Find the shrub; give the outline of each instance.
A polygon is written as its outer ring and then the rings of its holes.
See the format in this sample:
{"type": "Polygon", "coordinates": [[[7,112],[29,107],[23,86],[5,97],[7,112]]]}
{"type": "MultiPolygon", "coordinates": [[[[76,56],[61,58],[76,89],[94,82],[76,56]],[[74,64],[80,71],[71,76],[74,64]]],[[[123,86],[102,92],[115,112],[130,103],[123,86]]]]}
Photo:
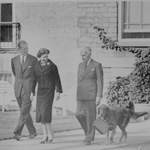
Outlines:
{"type": "Polygon", "coordinates": [[[148,49],[141,49],[141,57],[137,59],[136,58],[135,66],[134,70],[131,72],[130,77],[130,94],[131,100],[137,103],[149,103],[150,101],[150,53],[149,55],[150,50],[148,49]]]}
{"type": "Polygon", "coordinates": [[[119,51],[125,51],[130,52],[135,54],[136,61],[135,62],[134,66],[135,66],[134,70],[130,73],[128,77],[120,77],[115,81],[111,81],[109,84],[106,94],[107,101],[110,106],[114,106],[112,105],[119,106],[126,106],[131,100],[131,102],[140,103],[149,103],[150,101],[150,49],[148,48],[139,48],[131,47],[119,46],[115,40],[114,41],[110,38],[107,37],[107,34],[104,29],[98,27],[94,27],[98,32],[100,40],[102,41],[104,45],[103,44],[102,48],[114,50],[119,51]]]}
{"type": "Polygon", "coordinates": [[[105,93],[108,105],[111,107],[117,106],[121,107],[119,106],[124,106],[124,107],[128,106],[128,104],[130,100],[129,92],[130,86],[130,84],[129,77],[117,77],[115,81],[113,81],[109,82],[108,89],[107,87],[107,92],[105,93]]]}

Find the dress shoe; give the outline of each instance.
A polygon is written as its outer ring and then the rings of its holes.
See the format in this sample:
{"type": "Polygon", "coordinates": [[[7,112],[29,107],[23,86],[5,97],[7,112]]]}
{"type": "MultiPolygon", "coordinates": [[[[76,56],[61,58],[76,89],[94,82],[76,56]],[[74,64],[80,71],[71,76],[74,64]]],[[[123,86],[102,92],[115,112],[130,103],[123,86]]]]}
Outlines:
{"type": "Polygon", "coordinates": [[[20,141],[21,136],[16,134],[15,133],[14,138],[18,141],[20,141]]]}
{"type": "Polygon", "coordinates": [[[44,141],[43,139],[40,143],[41,144],[47,143],[48,141],[48,137],[46,137],[44,141]]]}
{"type": "Polygon", "coordinates": [[[91,145],[91,141],[86,141],[85,145],[91,145]]]}
{"type": "Polygon", "coordinates": [[[36,137],[38,135],[35,133],[31,135],[29,135],[29,139],[32,139],[36,137]]]}

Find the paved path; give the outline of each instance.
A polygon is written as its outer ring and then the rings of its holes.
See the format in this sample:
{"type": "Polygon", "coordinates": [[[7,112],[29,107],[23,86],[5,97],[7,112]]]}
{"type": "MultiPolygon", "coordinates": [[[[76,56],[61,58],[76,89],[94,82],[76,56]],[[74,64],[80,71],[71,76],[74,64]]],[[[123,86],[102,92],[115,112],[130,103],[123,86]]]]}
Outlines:
{"type": "Polygon", "coordinates": [[[50,144],[42,144],[38,143],[41,141],[42,136],[38,135],[35,139],[30,140],[25,137],[20,139],[22,140],[21,141],[17,141],[13,139],[0,141],[0,150],[150,150],[150,120],[146,120],[148,121],[144,121],[136,123],[130,123],[127,128],[128,134],[128,140],[126,143],[118,144],[117,141],[119,138],[121,134],[120,130],[118,128],[114,140],[114,144],[106,145],[104,145],[105,137],[105,135],[100,135],[97,131],[96,134],[96,138],[94,142],[90,145],[88,146],[86,145],[82,142],[84,138],[83,131],[81,130],[68,131],[66,132],[57,133],[56,132],[54,141],[50,144]]]}

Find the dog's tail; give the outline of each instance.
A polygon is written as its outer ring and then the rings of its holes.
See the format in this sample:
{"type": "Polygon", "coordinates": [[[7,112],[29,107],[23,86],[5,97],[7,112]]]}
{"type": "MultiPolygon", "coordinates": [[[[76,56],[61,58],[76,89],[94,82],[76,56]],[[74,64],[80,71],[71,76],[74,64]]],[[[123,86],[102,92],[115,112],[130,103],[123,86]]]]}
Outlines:
{"type": "Polygon", "coordinates": [[[134,112],[134,111],[129,109],[130,114],[131,118],[135,119],[139,119],[138,118],[147,114],[149,113],[145,111],[143,112],[134,112]]]}
{"type": "Polygon", "coordinates": [[[129,102],[129,106],[125,107],[129,110],[130,116],[130,117],[134,119],[138,119],[138,118],[147,114],[149,113],[145,111],[141,112],[135,112],[134,102],[133,104],[133,102],[129,102]]]}
{"type": "Polygon", "coordinates": [[[138,119],[138,118],[147,114],[149,113],[147,112],[135,112],[133,116],[131,117],[134,119],[138,119]]]}

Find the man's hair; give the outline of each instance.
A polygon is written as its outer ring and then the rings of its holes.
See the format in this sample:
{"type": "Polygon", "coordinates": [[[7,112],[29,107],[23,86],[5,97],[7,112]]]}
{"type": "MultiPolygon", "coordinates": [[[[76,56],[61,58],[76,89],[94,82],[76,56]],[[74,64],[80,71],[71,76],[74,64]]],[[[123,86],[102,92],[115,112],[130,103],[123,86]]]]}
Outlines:
{"type": "Polygon", "coordinates": [[[49,50],[45,48],[42,48],[38,51],[37,56],[39,58],[44,54],[49,54],[51,52],[49,50]]]}
{"type": "Polygon", "coordinates": [[[22,48],[22,46],[28,45],[26,41],[23,40],[18,43],[18,48],[22,48]]]}
{"type": "Polygon", "coordinates": [[[91,54],[92,52],[90,47],[87,46],[82,49],[86,50],[85,52],[87,55],[87,53],[91,54]],[[88,50],[88,51],[87,52],[87,50],[88,50]]]}
{"type": "Polygon", "coordinates": [[[87,48],[91,53],[91,48],[87,46],[84,48],[87,48]]]}

